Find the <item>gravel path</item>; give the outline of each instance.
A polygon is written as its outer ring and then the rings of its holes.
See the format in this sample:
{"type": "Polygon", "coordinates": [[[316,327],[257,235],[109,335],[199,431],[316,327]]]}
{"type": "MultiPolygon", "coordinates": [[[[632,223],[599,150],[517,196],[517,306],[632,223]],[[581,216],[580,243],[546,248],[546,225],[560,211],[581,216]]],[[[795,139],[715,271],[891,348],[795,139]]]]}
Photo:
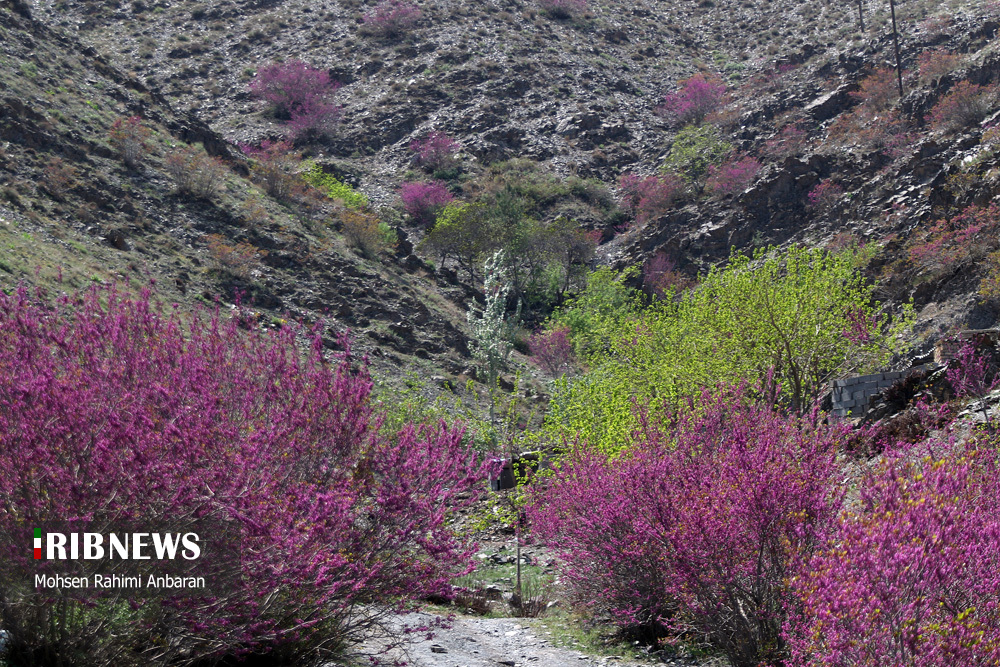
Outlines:
{"type": "MultiPolygon", "coordinates": [[[[395,660],[405,661],[412,667],[496,667],[502,665],[510,667],[576,667],[610,665],[618,667],[649,667],[650,663],[638,663],[614,657],[593,657],[572,649],[556,646],[537,635],[533,629],[515,619],[502,618],[457,617],[448,629],[435,629],[433,638],[429,640],[417,635],[405,651],[393,651],[382,657],[383,663],[390,664],[395,660]]],[[[425,613],[413,613],[399,617],[397,627],[430,625],[435,617],[425,613]]],[[[687,661],[661,664],[692,665],[687,661]]]]}

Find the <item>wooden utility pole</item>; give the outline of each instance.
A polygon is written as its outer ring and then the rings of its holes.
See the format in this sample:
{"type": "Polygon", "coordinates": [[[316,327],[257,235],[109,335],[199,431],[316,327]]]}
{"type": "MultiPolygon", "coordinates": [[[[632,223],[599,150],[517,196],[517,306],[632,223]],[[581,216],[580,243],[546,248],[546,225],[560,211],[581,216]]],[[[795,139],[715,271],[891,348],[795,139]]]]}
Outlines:
{"type": "Polygon", "coordinates": [[[904,92],[902,79],[901,60],[895,10],[895,0],[890,0],[891,13],[893,34],[897,76],[898,88],[900,99],[902,99],[904,92]]]}
{"type": "Polygon", "coordinates": [[[859,18],[860,28],[860,32],[863,33],[865,32],[865,27],[863,13],[863,0],[858,0],[859,18]]]}

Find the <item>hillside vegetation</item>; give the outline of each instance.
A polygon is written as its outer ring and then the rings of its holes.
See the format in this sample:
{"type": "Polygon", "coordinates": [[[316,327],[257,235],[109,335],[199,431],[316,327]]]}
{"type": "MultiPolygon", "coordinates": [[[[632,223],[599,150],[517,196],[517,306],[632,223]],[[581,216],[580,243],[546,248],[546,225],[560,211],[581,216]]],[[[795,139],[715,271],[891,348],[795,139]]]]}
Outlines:
{"type": "MultiPolygon", "coordinates": [[[[698,651],[735,665],[995,665],[1000,658],[996,429],[997,345],[988,333],[954,339],[960,330],[993,328],[1000,311],[1000,3],[906,0],[895,7],[899,72],[889,2],[525,0],[287,0],[0,2],[0,521],[5,532],[74,512],[78,521],[204,516],[241,525],[251,554],[236,570],[246,584],[221,600],[131,604],[121,597],[54,601],[0,576],[0,622],[8,664],[233,664],[255,660],[317,664],[337,659],[426,600],[497,609],[468,578],[478,565],[471,538],[507,530],[519,549],[530,538],[551,554],[569,607],[662,657],[698,651]],[[864,418],[833,418],[831,380],[889,370],[908,374],[877,396],[864,418]],[[514,459],[515,489],[485,494],[499,459],[514,459]],[[930,351],[945,341],[955,359],[933,368],[930,351]]],[[[520,550],[504,608],[525,616],[545,611],[541,580],[522,582],[520,550]]]]}

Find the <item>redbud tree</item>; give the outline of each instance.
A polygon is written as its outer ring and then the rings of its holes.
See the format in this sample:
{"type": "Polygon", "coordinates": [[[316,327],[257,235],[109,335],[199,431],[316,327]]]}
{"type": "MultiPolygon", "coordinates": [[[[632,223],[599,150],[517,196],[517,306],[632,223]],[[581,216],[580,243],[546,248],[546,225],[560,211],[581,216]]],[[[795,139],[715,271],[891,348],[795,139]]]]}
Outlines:
{"type": "Polygon", "coordinates": [[[840,496],[831,487],[838,443],[844,434],[840,428],[817,426],[809,419],[786,416],[751,401],[746,388],[733,388],[702,396],[700,409],[677,412],[658,421],[645,417],[632,447],[611,459],[594,448],[578,447],[570,454],[545,490],[536,493],[530,512],[536,534],[559,551],[565,563],[565,575],[578,598],[609,613],[621,627],[651,627],[673,636],[702,637],[738,667],[754,667],[783,655],[782,630],[788,598],[784,582],[796,554],[810,550],[823,527],[835,518],[840,496]]]}
{"type": "MultiPolygon", "coordinates": [[[[389,612],[427,595],[450,595],[450,579],[470,569],[470,547],[449,529],[448,514],[479,479],[479,466],[463,439],[462,429],[443,424],[384,433],[369,401],[372,384],[364,367],[348,354],[326,357],[319,332],[246,330],[217,316],[189,318],[155,307],[146,293],[138,297],[97,289],[53,303],[22,290],[0,297],[0,530],[49,521],[83,521],[98,527],[111,520],[154,523],[167,520],[211,519],[233,523],[242,533],[242,562],[232,566],[243,581],[212,597],[91,601],[60,600],[15,581],[8,568],[0,572],[0,624],[8,634],[8,659],[28,665],[43,657],[66,665],[147,662],[179,664],[197,659],[281,651],[297,657],[324,658],[389,612]]],[[[22,546],[3,543],[5,558],[22,546]]]]}
{"type": "Polygon", "coordinates": [[[812,558],[804,560],[789,581],[802,604],[787,628],[793,666],[862,666],[905,665],[916,667],[983,666],[1000,664],[1000,495],[997,482],[1000,476],[994,442],[985,448],[964,444],[924,446],[890,452],[861,490],[859,501],[846,511],[812,558]]]}
{"type": "Polygon", "coordinates": [[[340,86],[339,82],[331,81],[328,71],[314,67],[300,60],[293,60],[282,63],[274,63],[260,68],[250,86],[250,93],[270,104],[277,118],[285,121],[293,138],[315,132],[322,133],[328,130],[339,121],[343,109],[332,100],[340,86]]]}

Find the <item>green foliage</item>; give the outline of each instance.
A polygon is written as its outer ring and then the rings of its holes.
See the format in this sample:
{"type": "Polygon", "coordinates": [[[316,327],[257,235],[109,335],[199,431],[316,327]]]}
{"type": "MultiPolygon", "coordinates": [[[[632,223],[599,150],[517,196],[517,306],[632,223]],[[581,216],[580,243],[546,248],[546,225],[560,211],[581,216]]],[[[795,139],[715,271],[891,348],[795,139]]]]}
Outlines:
{"type": "Polygon", "coordinates": [[[905,347],[900,336],[913,318],[909,308],[892,324],[878,320],[873,285],[867,284],[858,271],[872,257],[872,248],[850,249],[838,252],[792,248],[785,252],[762,248],[751,258],[734,254],[726,266],[713,269],[696,287],[677,299],[658,300],[644,309],[611,272],[598,276],[582,295],[553,319],[557,323],[569,326],[591,369],[584,377],[559,383],[547,419],[547,437],[555,439],[580,437],[610,452],[627,445],[638,422],[633,405],[662,410],[699,395],[701,389],[723,383],[764,382],[770,372],[783,387],[782,395],[794,412],[806,411],[834,375],[877,369],[905,347]],[[624,300],[623,314],[614,306],[624,300]]]}
{"type": "Polygon", "coordinates": [[[349,185],[338,180],[331,174],[326,174],[318,164],[312,163],[303,173],[303,179],[311,185],[324,192],[330,199],[341,200],[348,208],[361,208],[368,205],[368,199],[363,193],[359,193],[349,185]]]}
{"type": "Polygon", "coordinates": [[[620,273],[606,267],[600,267],[588,276],[586,286],[578,295],[572,298],[552,316],[549,328],[569,327],[577,356],[584,359],[606,347],[610,340],[621,328],[623,322],[638,315],[641,307],[641,292],[625,284],[639,272],[634,266],[620,273]]]}
{"type": "Polygon", "coordinates": [[[689,125],[678,132],[663,167],[664,172],[674,172],[681,175],[690,183],[694,183],[706,175],[710,166],[719,164],[732,149],[731,145],[722,139],[718,129],[712,125],[707,124],[699,126],[689,125]]]}

